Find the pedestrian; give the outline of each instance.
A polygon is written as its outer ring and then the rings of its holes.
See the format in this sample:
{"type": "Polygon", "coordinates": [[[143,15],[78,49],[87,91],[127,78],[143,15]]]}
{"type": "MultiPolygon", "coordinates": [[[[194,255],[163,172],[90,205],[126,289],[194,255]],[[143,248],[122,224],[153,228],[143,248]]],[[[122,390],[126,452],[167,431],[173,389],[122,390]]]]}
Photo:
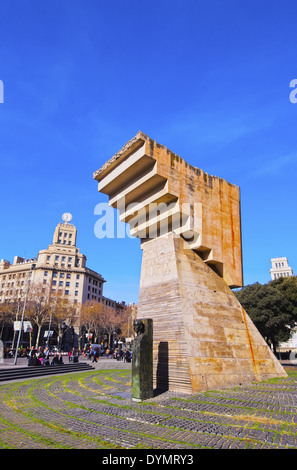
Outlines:
{"type": "Polygon", "coordinates": [[[100,361],[99,360],[100,355],[100,351],[98,347],[96,350],[96,362],[100,361]]]}
{"type": "Polygon", "coordinates": [[[36,351],[36,352],[35,356],[36,360],[34,360],[34,365],[42,365],[43,363],[44,354],[42,348],[40,347],[38,347],[36,351]]]}
{"type": "Polygon", "coordinates": [[[131,355],[129,350],[127,349],[126,348],[124,359],[125,362],[131,362],[131,355]]]}
{"type": "Polygon", "coordinates": [[[43,365],[43,360],[45,356],[44,353],[43,349],[40,347],[38,348],[37,357],[40,364],[41,365],[43,365]]]}
{"type": "Polygon", "coordinates": [[[51,362],[51,365],[57,365],[59,363],[59,359],[57,353],[55,353],[53,358],[51,362]]]}
{"type": "Polygon", "coordinates": [[[68,354],[69,358],[69,362],[73,361],[71,362],[73,362],[74,356],[74,348],[73,346],[72,351],[69,351],[69,356],[68,354]]]}
{"type": "Polygon", "coordinates": [[[36,353],[34,346],[32,346],[28,355],[28,366],[34,365],[33,364],[33,358],[35,357],[36,353]]]}
{"type": "Polygon", "coordinates": [[[44,365],[49,365],[49,349],[47,346],[44,351],[43,364],[44,365]]]}
{"type": "Polygon", "coordinates": [[[118,362],[121,358],[120,350],[118,349],[116,349],[115,353],[115,357],[117,360],[118,362]]]}
{"type": "Polygon", "coordinates": [[[94,347],[93,347],[91,351],[92,363],[97,362],[96,355],[96,351],[94,347]]]}
{"type": "Polygon", "coordinates": [[[73,362],[76,363],[80,361],[78,361],[79,355],[78,351],[73,348],[73,355],[72,353],[73,357],[73,362]]]}

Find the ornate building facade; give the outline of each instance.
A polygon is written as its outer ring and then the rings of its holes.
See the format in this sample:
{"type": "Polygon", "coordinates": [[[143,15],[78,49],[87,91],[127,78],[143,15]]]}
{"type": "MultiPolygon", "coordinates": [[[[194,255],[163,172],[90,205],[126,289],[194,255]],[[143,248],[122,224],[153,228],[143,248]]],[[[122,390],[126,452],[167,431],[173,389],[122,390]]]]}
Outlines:
{"type": "MultiPolygon", "coordinates": [[[[105,305],[120,313],[127,307],[124,302],[118,302],[103,296],[103,288],[105,281],[102,275],[86,267],[86,256],[82,254],[76,244],[77,236],[77,230],[75,226],[69,223],[71,219],[70,213],[63,214],[64,223],[59,223],[55,229],[52,243],[46,249],[40,250],[36,258],[25,259],[15,255],[13,263],[3,259],[0,263],[0,303],[16,302],[20,305],[25,300],[28,288],[34,290],[36,286],[39,296],[50,294],[52,299],[58,297],[67,299],[74,308],[74,311],[87,302],[101,302],[105,305]]],[[[68,337],[66,350],[79,346],[75,338],[78,334],[80,320],[67,330],[68,337]]],[[[4,339],[11,339],[11,327],[4,333],[4,339]]]]}
{"type": "Polygon", "coordinates": [[[98,301],[102,301],[103,295],[103,285],[105,281],[102,275],[86,267],[86,256],[80,253],[76,245],[77,231],[75,226],[67,222],[58,224],[55,230],[52,244],[46,249],[40,250],[36,258],[30,259],[25,259],[15,255],[12,265],[9,261],[2,259],[0,263],[0,302],[6,302],[16,300],[23,300],[26,292],[26,288],[30,271],[31,275],[30,284],[37,284],[43,287],[44,291],[49,289],[53,296],[57,294],[64,296],[75,304],[83,304],[89,300],[98,301]]]}

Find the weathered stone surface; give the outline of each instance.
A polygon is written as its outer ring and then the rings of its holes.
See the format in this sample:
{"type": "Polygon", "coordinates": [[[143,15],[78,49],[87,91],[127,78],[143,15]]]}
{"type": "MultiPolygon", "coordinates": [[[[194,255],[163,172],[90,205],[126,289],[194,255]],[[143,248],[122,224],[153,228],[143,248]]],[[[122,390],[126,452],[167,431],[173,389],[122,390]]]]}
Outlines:
{"type": "Polygon", "coordinates": [[[152,319],[138,319],[134,321],[134,327],[136,334],[133,344],[132,365],[132,381],[131,392],[132,400],[136,401],[140,401],[154,397],[153,396],[153,323],[152,319]]]}
{"type": "Polygon", "coordinates": [[[154,323],[154,386],[162,384],[170,390],[194,393],[198,391],[239,385],[286,375],[284,370],[223,279],[203,262],[199,256],[195,254],[195,269],[193,269],[193,252],[184,240],[170,236],[165,239],[159,239],[143,242],[143,257],[140,286],[138,313],[142,318],[150,316],[154,323]],[[154,258],[154,275],[152,277],[149,269],[154,258]]]}

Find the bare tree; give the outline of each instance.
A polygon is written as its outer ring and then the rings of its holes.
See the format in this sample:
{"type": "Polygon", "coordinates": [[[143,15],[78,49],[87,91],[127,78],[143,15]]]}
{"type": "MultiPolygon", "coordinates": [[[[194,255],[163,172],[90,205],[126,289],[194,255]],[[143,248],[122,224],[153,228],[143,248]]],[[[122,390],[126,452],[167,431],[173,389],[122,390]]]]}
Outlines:
{"type": "Polygon", "coordinates": [[[6,325],[7,324],[11,323],[11,319],[10,316],[7,311],[7,303],[4,303],[4,302],[0,304],[0,322],[1,326],[0,339],[2,339],[3,331],[6,325]]]}
{"type": "Polygon", "coordinates": [[[26,307],[25,315],[27,319],[37,326],[37,334],[35,347],[38,347],[40,339],[40,335],[43,325],[49,321],[52,301],[49,287],[46,287],[42,284],[35,284],[31,285],[28,293],[28,297],[26,307]]]}
{"type": "MultiPolygon", "coordinates": [[[[21,315],[24,301],[17,297],[16,297],[11,300],[12,301],[3,302],[1,305],[0,309],[1,313],[0,312],[0,317],[2,321],[1,335],[0,337],[2,337],[2,333],[5,325],[6,323],[12,325],[14,321],[18,321],[21,315]]],[[[14,347],[16,332],[14,331],[13,341],[12,343],[12,347],[14,347]]]]}
{"type": "Polygon", "coordinates": [[[62,335],[62,322],[66,323],[68,327],[75,326],[79,323],[79,314],[80,308],[78,304],[74,304],[70,300],[65,298],[62,294],[58,294],[51,298],[51,307],[52,323],[53,327],[57,332],[59,345],[62,335]]]}
{"type": "Polygon", "coordinates": [[[100,337],[103,331],[102,321],[102,317],[103,307],[102,303],[89,301],[82,305],[80,313],[80,324],[81,330],[84,329],[89,332],[93,334],[96,338],[100,337]]]}
{"type": "Polygon", "coordinates": [[[102,311],[101,318],[100,318],[102,326],[108,335],[109,337],[109,345],[111,348],[111,337],[115,334],[120,335],[127,324],[129,313],[127,306],[117,310],[109,306],[103,305],[102,311]]]}

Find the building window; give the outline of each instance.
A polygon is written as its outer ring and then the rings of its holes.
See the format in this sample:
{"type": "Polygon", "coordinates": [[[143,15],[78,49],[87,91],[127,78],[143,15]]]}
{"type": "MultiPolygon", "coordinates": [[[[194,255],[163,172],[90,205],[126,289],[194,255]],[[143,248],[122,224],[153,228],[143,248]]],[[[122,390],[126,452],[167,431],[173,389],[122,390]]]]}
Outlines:
{"type": "Polygon", "coordinates": [[[80,275],[78,273],[76,276],[76,279],[79,279],[80,277],[80,275]]]}
{"type": "Polygon", "coordinates": [[[65,295],[69,295],[69,290],[65,290],[65,295]]]}
{"type": "Polygon", "coordinates": [[[56,280],[54,280],[53,282],[52,280],[52,285],[56,285],[56,280]]]}
{"type": "Polygon", "coordinates": [[[60,278],[64,278],[64,273],[60,273],[60,278]]]}
{"type": "Polygon", "coordinates": [[[66,282],[66,286],[69,287],[70,286],[70,282],[66,282]]]}
{"type": "Polygon", "coordinates": [[[53,273],[53,277],[57,277],[57,272],[54,271],[53,273]]]}
{"type": "Polygon", "coordinates": [[[59,281],[59,286],[63,286],[63,281],[59,281]]]}
{"type": "Polygon", "coordinates": [[[76,287],[79,287],[79,283],[77,281],[76,283],[76,287]]]}
{"type": "Polygon", "coordinates": [[[44,276],[47,276],[48,275],[48,271],[45,271],[44,274],[44,276]]]}
{"type": "Polygon", "coordinates": [[[75,296],[78,296],[78,291],[75,291],[75,296]]]}
{"type": "Polygon", "coordinates": [[[66,275],[67,279],[70,279],[71,277],[70,273],[66,273],[68,274],[66,275]]]}

